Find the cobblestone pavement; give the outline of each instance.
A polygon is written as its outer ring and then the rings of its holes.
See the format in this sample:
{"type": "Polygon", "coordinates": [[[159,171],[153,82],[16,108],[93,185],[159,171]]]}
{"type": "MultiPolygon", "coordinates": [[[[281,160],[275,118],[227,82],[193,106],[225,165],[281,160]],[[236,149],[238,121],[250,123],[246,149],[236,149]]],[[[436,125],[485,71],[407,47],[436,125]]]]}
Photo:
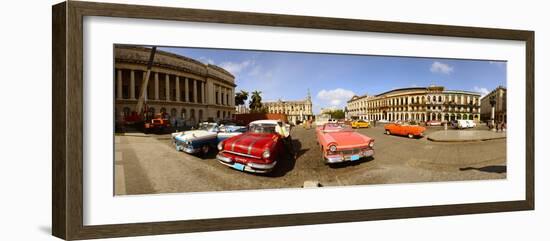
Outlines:
{"type": "MultiPolygon", "coordinates": [[[[405,137],[384,135],[382,125],[376,127],[357,130],[363,134],[375,138],[375,154],[374,158],[336,166],[327,166],[322,162],[320,150],[316,141],[314,129],[295,128],[292,132],[295,148],[299,150],[297,160],[282,160],[271,174],[261,175],[239,172],[218,163],[215,159],[215,153],[202,158],[176,151],[170,142],[169,135],[125,136],[115,136],[115,194],[137,194],[236,190],[278,188],[299,188],[307,181],[317,181],[324,186],[379,184],[494,179],[506,179],[506,139],[502,139],[479,142],[467,142],[451,143],[430,141],[426,138],[416,139],[409,139],[405,137]]],[[[426,135],[442,130],[442,127],[428,127],[426,135]]]]}
{"type": "Polygon", "coordinates": [[[502,139],[506,138],[506,133],[501,131],[498,132],[489,130],[464,130],[460,131],[454,130],[442,130],[433,132],[427,136],[427,139],[432,141],[447,142],[457,142],[480,141],[485,141],[489,140],[502,139]]]}

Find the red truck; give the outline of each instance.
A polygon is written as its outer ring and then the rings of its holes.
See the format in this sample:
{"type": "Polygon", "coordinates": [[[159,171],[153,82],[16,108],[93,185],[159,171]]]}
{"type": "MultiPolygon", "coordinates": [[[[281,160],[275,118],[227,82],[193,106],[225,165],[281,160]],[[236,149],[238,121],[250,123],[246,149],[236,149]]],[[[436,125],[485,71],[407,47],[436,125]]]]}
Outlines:
{"type": "Polygon", "coordinates": [[[166,118],[166,114],[164,113],[159,113],[161,114],[156,114],[154,118],[144,124],[144,131],[145,133],[158,132],[162,133],[172,126],[170,125],[170,121],[166,118]]]}

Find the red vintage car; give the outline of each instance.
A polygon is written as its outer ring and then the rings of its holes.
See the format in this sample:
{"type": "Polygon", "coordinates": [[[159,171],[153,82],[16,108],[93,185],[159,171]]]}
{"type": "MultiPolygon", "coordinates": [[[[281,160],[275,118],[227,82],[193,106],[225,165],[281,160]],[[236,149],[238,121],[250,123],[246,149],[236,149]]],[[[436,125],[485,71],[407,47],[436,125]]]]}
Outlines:
{"type": "Polygon", "coordinates": [[[359,133],[354,130],[349,126],[341,123],[327,123],[316,128],[316,133],[318,142],[320,145],[322,156],[326,164],[339,163],[349,161],[356,161],[365,157],[372,157],[374,154],[374,139],[359,133]]]}
{"type": "Polygon", "coordinates": [[[410,138],[418,137],[422,137],[424,132],[427,129],[414,123],[400,122],[396,122],[398,123],[394,123],[388,124],[384,126],[385,132],[386,134],[391,135],[397,135],[406,136],[410,138]]]}
{"type": "Polygon", "coordinates": [[[266,173],[273,170],[284,149],[284,145],[282,141],[282,137],[276,132],[277,120],[258,120],[250,123],[248,131],[240,135],[226,139],[218,144],[218,148],[219,152],[217,158],[220,163],[238,170],[242,171],[258,173],[266,173]]]}

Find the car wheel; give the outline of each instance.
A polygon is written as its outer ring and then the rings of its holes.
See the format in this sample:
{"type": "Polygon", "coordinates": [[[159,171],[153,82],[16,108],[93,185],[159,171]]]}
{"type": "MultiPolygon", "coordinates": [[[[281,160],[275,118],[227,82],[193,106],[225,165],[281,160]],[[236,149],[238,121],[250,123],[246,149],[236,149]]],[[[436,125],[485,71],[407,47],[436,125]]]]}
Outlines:
{"type": "Polygon", "coordinates": [[[408,138],[412,138],[410,139],[414,138],[414,135],[409,133],[408,136],[408,138]]]}
{"type": "Polygon", "coordinates": [[[385,134],[390,135],[391,134],[389,130],[386,130],[385,134]]]}
{"type": "Polygon", "coordinates": [[[202,148],[202,153],[206,155],[207,154],[208,154],[210,150],[210,146],[208,145],[204,145],[202,148]]]}

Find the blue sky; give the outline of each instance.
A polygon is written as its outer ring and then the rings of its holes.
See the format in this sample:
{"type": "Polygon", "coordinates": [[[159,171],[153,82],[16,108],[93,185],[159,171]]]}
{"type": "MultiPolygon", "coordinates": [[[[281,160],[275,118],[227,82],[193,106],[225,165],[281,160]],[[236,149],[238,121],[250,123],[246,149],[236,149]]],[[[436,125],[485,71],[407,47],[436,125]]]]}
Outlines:
{"type": "Polygon", "coordinates": [[[217,65],[229,71],[236,77],[237,91],[245,90],[250,92],[256,90],[262,91],[262,100],[297,100],[306,98],[308,88],[311,93],[315,114],[322,108],[329,107],[342,108],[353,95],[375,95],[395,88],[416,87],[423,87],[431,85],[440,85],[451,90],[462,90],[479,92],[483,95],[500,85],[506,86],[506,62],[493,61],[442,59],[355,55],[284,52],[214,49],[189,48],[159,48],[159,49],[192,58],[202,62],[217,65]]]}

